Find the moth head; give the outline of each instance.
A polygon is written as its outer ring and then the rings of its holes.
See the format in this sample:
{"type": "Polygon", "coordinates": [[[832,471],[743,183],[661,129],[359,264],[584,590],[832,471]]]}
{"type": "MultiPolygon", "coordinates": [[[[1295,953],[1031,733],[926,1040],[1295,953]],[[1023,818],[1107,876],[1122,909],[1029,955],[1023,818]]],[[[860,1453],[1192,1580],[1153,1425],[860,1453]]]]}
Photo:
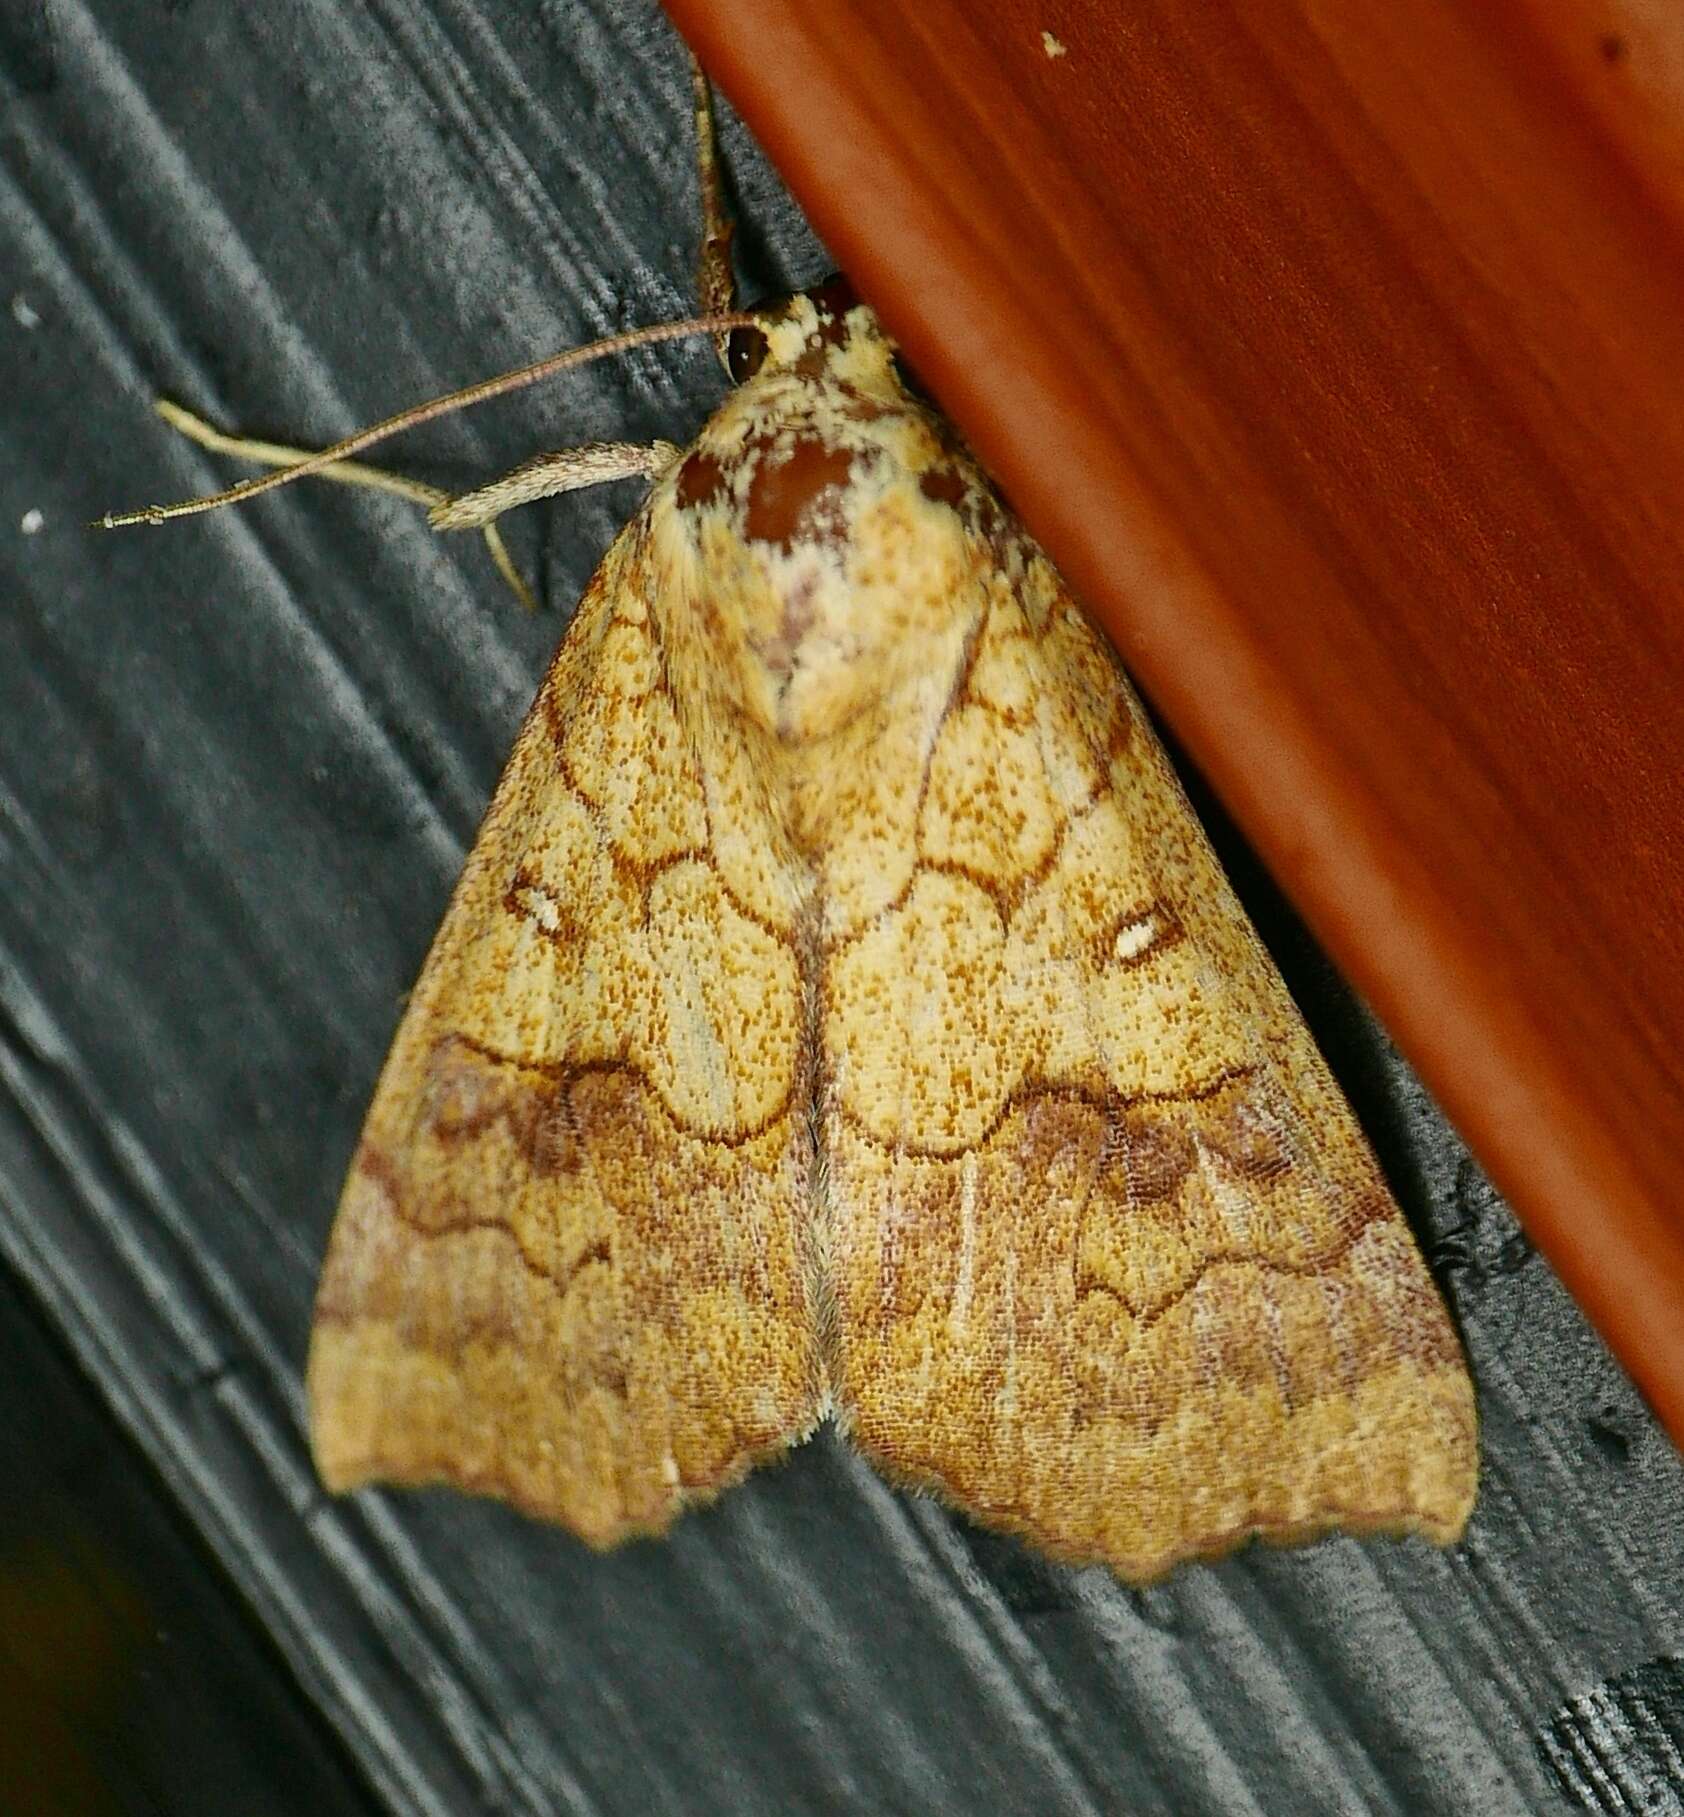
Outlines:
{"type": "Polygon", "coordinates": [[[836,377],[870,393],[896,384],[897,351],[872,310],[857,297],[847,279],[835,275],[822,284],[763,304],[756,310],[757,324],[733,330],[727,341],[727,365],[733,381],[741,386],[762,375],[783,371],[799,375],[836,377]]]}

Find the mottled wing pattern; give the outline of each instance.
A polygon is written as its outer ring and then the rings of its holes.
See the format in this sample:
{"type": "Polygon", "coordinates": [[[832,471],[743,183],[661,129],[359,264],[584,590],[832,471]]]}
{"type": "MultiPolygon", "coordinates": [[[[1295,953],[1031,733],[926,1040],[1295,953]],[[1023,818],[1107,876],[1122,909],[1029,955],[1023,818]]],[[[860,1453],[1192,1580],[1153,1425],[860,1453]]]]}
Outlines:
{"type": "Polygon", "coordinates": [[[812,1428],[822,1396],[811,1303],[803,993],[790,929],[797,892],[780,873],[777,836],[756,822],[765,805],[729,783],[740,770],[727,751],[709,768],[706,738],[669,682],[655,594],[682,610],[685,575],[664,568],[651,524],[659,493],[622,535],[598,572],[525,725],[398,1034],[349,1177],[320,1289],[309,1373],[314,1441],[322,1477],[335,1489],[366,1480],[442,1481],[497,1495],[602,1543],[656,1528],[812,1428]],[[714,855],[712,819],[729,813],[735,850],[754,844],[753,907],[729,886],[714,855]]]}
{"type": "Polygon", "coordinates": [[[1005,555],[977,578],[970,649],[922,771],[913,864],[889,907],[829,934],[822,968],[823,1142],[828,1164],[829,1268],[838,1311],[833,1391],[854,1441],[885,1470],[1069,1559],[1100,1559],[1137,1581],[1257,1535],[1286,1542],[1334,1528],[1456,1535],[1474,1496],[1475,1449],[1472,1393],[1443,1307],[1347,1107],[1228,886],[1132,692],[1038,550],[1012,532],[1005,555]]]}

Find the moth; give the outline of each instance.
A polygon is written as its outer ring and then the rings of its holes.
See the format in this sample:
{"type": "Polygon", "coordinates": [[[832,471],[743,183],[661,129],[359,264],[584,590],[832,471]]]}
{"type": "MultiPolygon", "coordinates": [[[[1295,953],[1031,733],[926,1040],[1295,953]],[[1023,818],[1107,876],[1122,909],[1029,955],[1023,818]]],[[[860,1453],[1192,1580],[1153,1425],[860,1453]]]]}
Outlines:
{"type": "MultiPolygon", "coordinates": [[[[307,1377],[315,1456],[327,1485],[442,1482],[500,1497],[601,1547],[661,1529],[831,1420],[884,1473],[1069,1561],[1101,1561],[1134,1583],[1256,1537],[1294,1543],[1334,1530],[1458,1537],[1476,1489],[1474,1395],[1445,1309],[1351,1113],[1211,852],[1133,690],[1047,559],[940,416],[907,389],[885,330],[843,284],[736,313],[709,98],[698,71],[703,303],[739,383],[689,447],[573,449],[436,509],[436,523],[487,526],[506,505],[619,473],[648,472],[651,490],[594,575],[528,716],[399,1028],[351,1167],[321,1281],[307,1377]]],[[[372,431],[306,463],[321,468],[373,440],[372,431]]]]}

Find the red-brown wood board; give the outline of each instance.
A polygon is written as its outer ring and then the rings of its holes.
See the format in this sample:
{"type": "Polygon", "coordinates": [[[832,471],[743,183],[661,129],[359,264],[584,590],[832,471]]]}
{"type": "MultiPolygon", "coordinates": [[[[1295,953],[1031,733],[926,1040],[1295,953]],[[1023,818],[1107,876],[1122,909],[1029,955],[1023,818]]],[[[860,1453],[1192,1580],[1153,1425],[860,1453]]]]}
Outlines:
{"type": "Polygon", "coordinates": [[[1400,1041],[1678,1440],[1684,1429],[1684,412],[1684,21],[1630,0],[1452,0],[1426,7],[997,0],[978,8],[944,0],[668,0],[670,11],[772,155],[824,237],[1061,566],[1312,924],[1400,1041]]]}

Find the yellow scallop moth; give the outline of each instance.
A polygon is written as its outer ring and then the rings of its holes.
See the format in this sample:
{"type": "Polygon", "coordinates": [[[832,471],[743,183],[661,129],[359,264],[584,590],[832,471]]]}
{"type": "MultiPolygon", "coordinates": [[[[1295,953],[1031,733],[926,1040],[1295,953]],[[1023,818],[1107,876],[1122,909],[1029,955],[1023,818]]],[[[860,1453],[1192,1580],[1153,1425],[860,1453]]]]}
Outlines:
{"type": "MultiPolygon", "coordinates": [[[[835,285],[757,312],[743,342],[758,363],[688,447],[608,453],[604,472],[651,471],[652,489],[593,577],[525,723],[398,1031],[346,1183],[318,1298],[308,1375],[314,1451],[327,1484],[444,1482],[499,1497],[600,1545],[653,1533],[831,1420],[882,1471],[1065,1559],[1101,1561],[1134,1582],[1255,1537],[1293,1543],[1333,1530],[1458,1536],[1475,1493],[1473,1392],[1446,1311],[1349,1109],[1234,896],[1114,656],[942,418],[907,392],[873,312],[835,285]]],[[[731,295],[703,87],[704,297],[731,295]]],[[[579,455],[543,462],[452,522],[597,475],[579,455]]]]}

